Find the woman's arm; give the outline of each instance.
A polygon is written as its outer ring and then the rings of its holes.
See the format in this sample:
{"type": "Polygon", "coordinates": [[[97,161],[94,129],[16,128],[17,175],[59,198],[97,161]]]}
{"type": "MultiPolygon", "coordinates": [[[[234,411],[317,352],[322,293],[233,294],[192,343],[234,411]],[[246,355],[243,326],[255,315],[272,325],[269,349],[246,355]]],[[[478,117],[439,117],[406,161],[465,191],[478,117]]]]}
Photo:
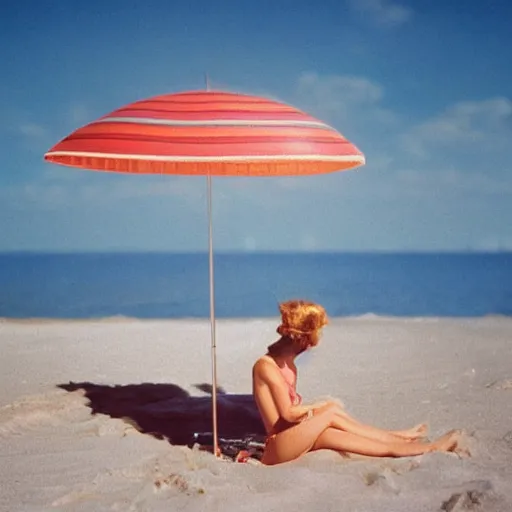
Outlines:
{"type": "Polygon", "coordinates": [[[292,405],[289,395],[287,387],[277,369],[270,363],[264,360],[259,360],[255,367],[259,380],[268,386],[279,414],[284,420],[290,423],[296,423],[306,418],[309,412],[318,406],[318,403],[314,406],[308,405],[292,405]]]}

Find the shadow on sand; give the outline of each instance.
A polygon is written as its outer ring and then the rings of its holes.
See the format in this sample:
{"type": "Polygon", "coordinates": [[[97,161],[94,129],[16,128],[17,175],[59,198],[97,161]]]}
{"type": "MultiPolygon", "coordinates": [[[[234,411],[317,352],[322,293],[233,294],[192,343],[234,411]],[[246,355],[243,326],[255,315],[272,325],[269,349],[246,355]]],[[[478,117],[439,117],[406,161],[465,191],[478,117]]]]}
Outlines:
{"type": "MultiPolygon", "coordinates": [[[[132,425],[138,430],[177,445],[192,445],[195,433],[212,432],[212,402],[210,396],[191,396],[185,389],[173,384],[165,384],[147,383],[109,386],[87,382],[70,382],[66,384],[59,384],[57,387],[70,392],[84,390],[92,414],[102,414],[121,419],[132,425]]],[[[218,436],[233,439],[241,439],[253,435],[264,437],[265,430],[252,395],[239,395],[229,394],[219,387],[217,391],[218,436]]],[[[194,386],[199,390],[211,394],[213,388],[208,384],[198,384],[194,386]]]]}

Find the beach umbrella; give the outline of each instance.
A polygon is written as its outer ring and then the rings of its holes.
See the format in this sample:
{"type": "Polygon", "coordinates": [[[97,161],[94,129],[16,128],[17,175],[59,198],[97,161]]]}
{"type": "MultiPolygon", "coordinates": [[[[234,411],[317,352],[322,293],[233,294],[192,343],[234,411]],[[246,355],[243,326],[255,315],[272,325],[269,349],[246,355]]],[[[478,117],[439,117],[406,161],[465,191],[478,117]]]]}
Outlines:
{"type": "Polygon", "coordinates": [[[208,89],[155,96],[128,104],[78,129],[52,147],[44,156],[46,161],[67,166],[99,171],[142,174],[204,175],[207,181],[210,313],[211,339],[212,393],[214,453],[218,455],[216,342],[212,223],[212,177],[217,176],[281,176],[318,174],[350,169],[365,164],[365,159],[361,151],[333,128],[300,110],[284,103],[257,96],[208,89]]]}

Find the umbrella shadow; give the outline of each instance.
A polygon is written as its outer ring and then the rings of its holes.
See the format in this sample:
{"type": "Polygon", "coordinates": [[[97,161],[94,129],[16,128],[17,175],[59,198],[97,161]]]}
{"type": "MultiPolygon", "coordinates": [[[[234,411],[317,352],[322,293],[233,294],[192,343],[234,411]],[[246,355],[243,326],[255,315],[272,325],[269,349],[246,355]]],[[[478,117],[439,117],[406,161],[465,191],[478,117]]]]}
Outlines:
{"type": "MultiPolygon", "coordinates": [[[[210,396],[192,396],[185,390],[176,384],[146,383],[112,386],[87,382],[71,382],[57,385],[58,388],[71,392],[82,390],[88,400],[92,415],[102,414],[123,420],[132,425],[139,431],[153,436],[159,439],[167,439],[171,444],[192,446],[195,433],[212,432],[212,401],[210,396]]],[[[252,395],[226,393],[222,388],[217,388],[217,412],[219,437],[234,439],[242,439],[248,436],[265,436],[265,430],[252,395]]],[[[194,385],[198,390],[211,394],[212,386],[206,383],[194,385]]]]}

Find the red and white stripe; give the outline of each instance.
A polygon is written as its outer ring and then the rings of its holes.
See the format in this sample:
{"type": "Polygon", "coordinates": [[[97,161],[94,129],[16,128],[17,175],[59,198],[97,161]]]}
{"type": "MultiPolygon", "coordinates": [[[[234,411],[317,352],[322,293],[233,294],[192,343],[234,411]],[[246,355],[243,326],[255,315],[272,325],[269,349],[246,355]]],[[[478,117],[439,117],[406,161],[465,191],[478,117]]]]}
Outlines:
{"type": "Polygon", "coordinates": [[[160,96],[129,104],[77,130],[54,146],[45,156],[46,161],[95,170],[137,173],[237,175],[250,175],[254,176],[311,174],[349,169],[366,163],[363,154],[338,132],[331,127],[293,107],[259,97],[218,91],[199,91],[160,96]]]}

